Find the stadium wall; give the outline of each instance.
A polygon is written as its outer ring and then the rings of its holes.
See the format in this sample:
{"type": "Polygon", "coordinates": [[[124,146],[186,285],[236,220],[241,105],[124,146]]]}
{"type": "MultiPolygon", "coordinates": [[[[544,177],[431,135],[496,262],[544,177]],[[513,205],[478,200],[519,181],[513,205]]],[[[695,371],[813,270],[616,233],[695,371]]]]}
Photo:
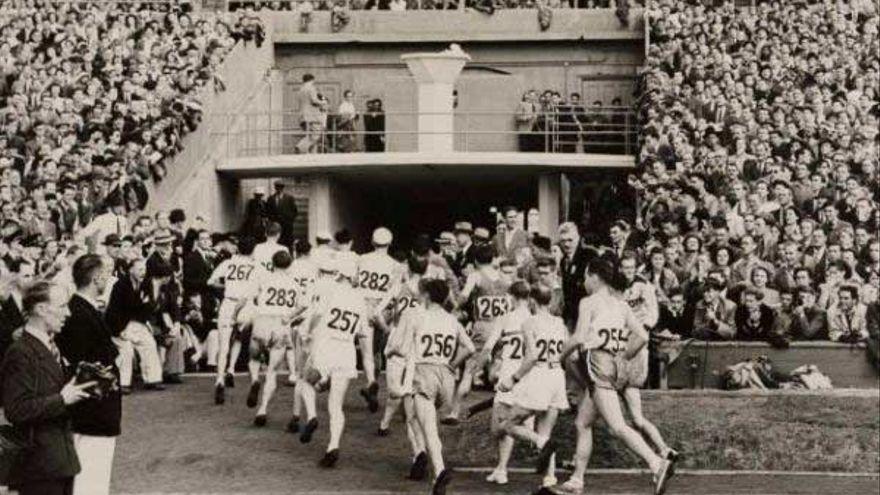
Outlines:
{"type": "Polygon", "coordinates": [[[350,22],[339,31],[332,31],[329,11],[314,11],[307,31],[302,31],[300,16],[282,12],[266,12],[264,18],[271,23],[277,43],[417,42],[457,42],[487,40],[534,41],[572,39],[595,40],[624,39],[641,40],[644,36],[643,9],[633,9],[630,13],[628,26],[622,26],[613,9],[559,9],[553,11],[549,27],[543,30],[539,24],[537,10],[517,9],[500,9],[490,16],[476,11],[455,11],[419,10],[398,12],[388,11],[350,11],[350,22]]]}
{"type": "Polygon", "coordinates": [[[212,87],[206,86],[199,95],[204,111],[204,119],[197,130],[184,137],[184,149],[168,166],[168,175],[160,184],[154,185],[147,209],[153,212],[159,209],[182,208],[192,216],[197,214],[205,217],[210,227],[219,230],[231,229],[241,210],[239,183],[218,177],[215,171],[216,163],[228,156],[232,142],[223,135],[247,124],[242,116],[246,110],[267,113],[271,107],[272,88],[271,69],[274,59],[274,46],[269,41],[260,46],[237,44],[227,56],[220,73],[227,89],[222,92],[215,92],[212,87]]]}

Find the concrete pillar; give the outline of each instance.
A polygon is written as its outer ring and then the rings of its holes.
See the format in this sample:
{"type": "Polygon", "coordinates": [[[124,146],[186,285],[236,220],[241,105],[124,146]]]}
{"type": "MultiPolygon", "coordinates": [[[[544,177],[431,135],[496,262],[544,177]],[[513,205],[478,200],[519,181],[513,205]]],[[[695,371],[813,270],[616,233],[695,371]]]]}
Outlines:
{"type": "Polygon", "coordinates": [[[327,174],[321,174],[311,178],[309,185],[310,189],[309,194],[308,223],[308,235],[310,242],[314,244],[316,234],[321,231],[333,233],[338,229],[338,215],[336,209],[337,207],[334,196],[334,180],[327,174]]]}
{"type": "Polygon", "coordinates": [[[406,63],[417,84],[418,138],[418,152],[453,152],[453,96],[454,84],[464,66],[471,58],[454,43],[448,50],[437,53],[417,53],[401,55],[401,59],[406,63]]]}
{"type": "Polygon", "coordinates": [[[561,177],[561,173],[552,173],[540,175],[538,179],[538,198],[539,220],[539,231],[554,239],[556,238],[556,234],[560,219],[561,177]]]}
{"type": "MultiPolygon", "coordinates": [[[[209,185],[209,190],[213,188],[214,204],[213,213],[210,223],[219,231],[229,231],[238,230],[242,216],[242,192],[239,179],[227,177],[217,176],[209,185]]],[[[195,208],[191,211],[199,211],[199,208],[195,208]]]]}

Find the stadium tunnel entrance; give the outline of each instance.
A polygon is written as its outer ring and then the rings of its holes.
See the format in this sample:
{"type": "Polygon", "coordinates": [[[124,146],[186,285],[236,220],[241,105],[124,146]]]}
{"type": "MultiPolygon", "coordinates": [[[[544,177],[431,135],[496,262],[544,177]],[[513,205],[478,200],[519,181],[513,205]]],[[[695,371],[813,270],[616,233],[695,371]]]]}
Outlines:
{"type": "Polygon", "coordinates": [[[450,167],[394,167],[383,171],[372,170],[367,173],[351,172],[313,180],[310,195],[309,229],[311,238],[320,229],[335,231],[344,227],[353,233],[355,241],[354,250],[361,252],[370,250],[370,235],[377,226],[384,226],[392,230],[396,238],[391,249],[408,250],[418,235],[427,234],[434,240],[442,231],[452,231],[455,221],[469,221],[476,227],[483,226],[494,232],[496,220],[493,208],[500,212],[507,205],[516,206],[525,212],[531,208],[538,208],[546,225],[555,225],[560,211],[559,188],[561,177],[560,173],[544,174],[495,170],[491,167],[469,167],[465,169],[454,169],[450,167]],[[322,205],[321,196],[326,196],[326,202],[322,205]]]}

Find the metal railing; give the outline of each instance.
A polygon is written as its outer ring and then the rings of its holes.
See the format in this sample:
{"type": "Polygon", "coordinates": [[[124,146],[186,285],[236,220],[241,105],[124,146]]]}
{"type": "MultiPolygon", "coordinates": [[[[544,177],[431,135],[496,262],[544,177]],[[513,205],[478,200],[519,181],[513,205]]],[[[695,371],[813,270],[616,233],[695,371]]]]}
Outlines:
{"type": "Polygon", "coordinates": [[[324,122],[306,127],[301,118],[301,113],[293,111],[211,115],[212,119],[224,119],[212,134],[212,141],[225,147],[228,158],[285,154],[379,152],[391,151],[402,152],[418,151],[418,136],[430,134],[451,136],[455,152],[515,152],[633,154],[637,153],[639,133],[634,111],[627,107],[590,107],[572,112],[539,112],[527,121],[517,121],[515,112],[471,112],[437,113],[395,112],[358,114],[356,119],[326,113],[324,122]],[[418,122],[420,118],[453,119],[452,131],[419,131],[418,122]]]}

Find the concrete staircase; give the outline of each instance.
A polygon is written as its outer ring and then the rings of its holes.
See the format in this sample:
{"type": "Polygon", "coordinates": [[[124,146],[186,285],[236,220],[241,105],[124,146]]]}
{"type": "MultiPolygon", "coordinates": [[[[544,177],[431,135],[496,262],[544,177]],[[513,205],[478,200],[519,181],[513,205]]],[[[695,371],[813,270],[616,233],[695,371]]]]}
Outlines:
{"type": "Polygon", "coordinates": [[[235,182],[224,183],[215,172],[217,163],[236,153],[235,147],[241,146],[235,138],[236,132],[247,124],[247,120],[260,113],[266,114],[271,104],[271,78],[274,55],[271,26],[267,24],[267,37],[260,48],[251,43],[238,43],[224,60],[220,75],[227,88],[222,92],[215,92],[212,85],[206,85],[198,95],[203,107],[204,119],[195,131],[183,138],[184,150],[167,165],[168,174],[161,183],[152,185],[146,213],[152,213],[160,209],[182,208],[190,219],[200,215],[207,220],[211,229],[226,230],[235,227],[229,223],[238,217],[241,206],[236,199],[235,188],[239,187],[235,182]]]}

